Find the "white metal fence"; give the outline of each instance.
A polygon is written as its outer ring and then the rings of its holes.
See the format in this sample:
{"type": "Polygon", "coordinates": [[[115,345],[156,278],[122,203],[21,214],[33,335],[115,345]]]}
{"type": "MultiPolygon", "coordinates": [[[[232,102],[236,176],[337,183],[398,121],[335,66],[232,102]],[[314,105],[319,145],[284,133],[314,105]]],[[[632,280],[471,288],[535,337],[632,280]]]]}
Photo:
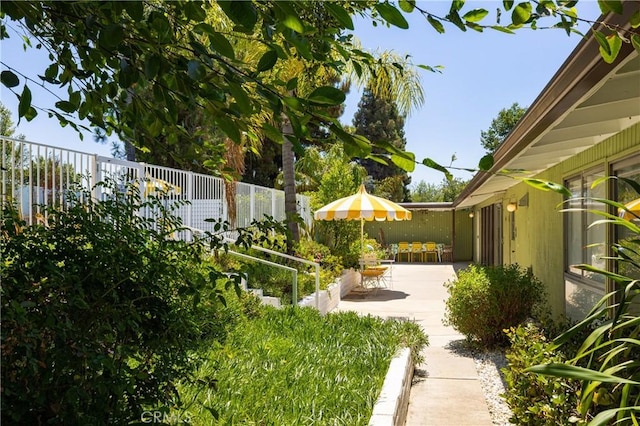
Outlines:
{"type": "MultiPolygon", "coordinates": [[[[23,218],[31,225],[45,216],[44,206],[64,205],[68,190],[75,185],[91,192],[96,200],[105,196],[105,190],[95,184],[110,178],[122,186],[135,181],[144,182],[143,194],[164,191],[165,196],[171,200],[189,201],[173,212],[182,219],[183,225],[205,231],[213,231],[214,223],[205,221],[209,219],[228,221],[229,217],[223,179],[217,177],[141,163],[127,161],[10,138],[0,137],[2,144],[2,200],[16,203],[23,218]]],[[[283,191],[242,183],[236,183],[236,227],[245,227],[255,220],[260,221],[267,215],[283,222],[285,216],[283,191]]],[[[312,221],[308,196],[297,195],[298,213],[309,227],[312,221]]]]}

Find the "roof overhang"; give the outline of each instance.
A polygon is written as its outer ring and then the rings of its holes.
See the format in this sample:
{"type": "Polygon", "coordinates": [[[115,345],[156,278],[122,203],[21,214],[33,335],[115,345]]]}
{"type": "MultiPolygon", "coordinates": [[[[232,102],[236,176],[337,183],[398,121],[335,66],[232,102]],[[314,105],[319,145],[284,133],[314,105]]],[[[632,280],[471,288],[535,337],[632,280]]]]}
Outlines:
{"type": "MultiPolygon", "coordinates": [[[[577,46],[494,154],[494,165],[489,171],[477,173],[454,202],[456,208],[471,207],[521,182],[511,176],[531,177],[589,148],[640,121],[640,57],[630,43],[624,43],[615,62],[609,65],[601,58],[598,44],[591,31],[577,46]],[[499,174],[502,170],[519,171],[510,173],[511,177],[499,174]]],[[[624,15],[609,14],[600,18],[599,30],[605,25],[630,29],[629,20],[633,8],[627,6],[624,15]]]]}
{"type": "Polygon", "coordinates": [[[410,202],[406,203],[397,203],[401,206],[411,211],[449,211],[454,210],[453,203],[451,202],[410,202]]]}

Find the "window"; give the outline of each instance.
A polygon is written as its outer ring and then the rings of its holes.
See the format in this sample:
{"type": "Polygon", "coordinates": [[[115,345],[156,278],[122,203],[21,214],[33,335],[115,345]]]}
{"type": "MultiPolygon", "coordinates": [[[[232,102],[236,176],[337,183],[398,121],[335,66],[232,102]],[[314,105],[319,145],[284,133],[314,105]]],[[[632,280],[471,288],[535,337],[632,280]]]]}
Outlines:
{"type": "Polygon", "coordinates": [[[572,196],[567,202],[566,207],[575,211],[566,212],[565,243],[567,247],[565,265],[565,270],[569,275],[579,279],[583,282],[597,287],[604,290],[604,279],[602,275],[579,269],[575,265],[588,264],[598,268],[605,268],[606,263],[603,257],[607,256],[606,231],[605,226],[588,226],[603,217],[587,211],[590,210],[605,210],[605,204],[592,202],[590,198],[604,198],[606,194],[606,184],[601,184],[592,188],[593,182],[604,175],[603,171],[590,170],[584,172],[579,175],[566,180],[565,185],[571,192],[572,196]]]}
{"type": "MultiPolygon", "coordinates": [[[[628,179],[640,184],[640,156],[636,156],[613,165],[613,175],[622,178],[628,179]]],[[[617,201],[623,204],[631,206],[635,205],[640,198],[640,194],[636,192],[629,183],[621,179],[616,179],[614,186],[614,196],[617,201]]],[[[614,240],[623,247],[628,246],[637,252],[637,245],[628,242],[635,237],[628,228],[617,226],[614,232],[614,240]]],[[[616,267],[616,272],[635,279],[640,279],[640,271],[627,263],[621,262],[616,267]]],[[[636,218],[632,215],[619,210],[618,214],[640,225],[640,219],[636,218]]],[[[635,206],[634,211],[640,216],[639,208],[635,206]]],[[[628,254],[633,256],[632,251],[627,251],[628,254]]]]}

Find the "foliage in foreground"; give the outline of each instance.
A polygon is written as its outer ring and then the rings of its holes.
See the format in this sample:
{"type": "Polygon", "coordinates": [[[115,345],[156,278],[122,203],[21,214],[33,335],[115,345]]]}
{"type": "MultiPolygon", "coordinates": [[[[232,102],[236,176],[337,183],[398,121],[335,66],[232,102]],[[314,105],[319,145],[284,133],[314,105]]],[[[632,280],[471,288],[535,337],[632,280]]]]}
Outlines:
{"type": "Polygon", "coordinates": [[[445,325],[450,325],[463,334],[471,341],[487,347],[508,343],[504,330],[522,323],[534,315],[544,301],[544,289],[542,283],[529,272],[516,265],[485,267],[472,265],[459,272],[458,278],[445,284],[450,295],[446,303],[445,325]]]}
{"type": "Polygon", "coordinates": [[[141,206],[133,193],[102,202],[77,202],[66,211],[49,210],[44,224],[27,227],[18,218],[17,211],[10,206],[4,208],[1,255],[2,261],[2,420],[10,423],[35,424],[50,422],[64,422],[68,424],[99,424],[120,423],[139,418],[142,406],[157,401],[173,401],[176,395],[173,382],[191,369],[188,351],[195,347],[205,331],[196,318],[212,314],[215,304],[206,309],[198,303],[201,289],[208,283],[208,274],[197,265],[204,252],[199,247],[166,238],[178,225],[156,198],[143,206],[157,212],[156,218],[148,220],[137,214],[141,206]]]}
{"type": "Polygon", "coordinates": [[[173,416],[193,421],[193,425],[230,424],[332,424],[367,425],[391,359],[400,347],[409,346],[416,357],[427,343],[427,338],[417,324],[409,322],[387,321],[373,317],[361,317],[351,312],[329,314],[323,318],[315,309],[291,307],[279,310],[266,307],[257,318],[240,323],[229,336],[224,346],[211,348],[206,356],[206,361],[199,366],[194,380],[181,382],[179,393],[188,409],[173,416]]]}
{"type": "Polygon", "coordinates": [[[640,317],[637,313],[637,302],[640,298],[640,280],[625,280],[619,276],[618,289],[604,296],[595,306],[585,319],[557,337],[550,347],[549,351],[558,351],[578,333],[589,333],[576,351],[567,351],[572,357],[562,363],[551,360],[530,367],[526,370],[551,377],[552,381],[566,378],[581,381],[577,404],[578,416],[574,418],[574,423],[593,426],[612,424],[638,424],[640,417],[640,317]],[[619,303],[608,304],[609,300],[619,300],[619,303]],[[636,306],[632,307],[632,300],[635,300],[636,306]]]}
{"type": "MultiPolygon", "coordinates": [[[[602,298],[584,319],[557,337],[549,348],[552,353],[563,350],[570,356],[568,360],[559,363],[551,359],[525,370],[554,378],[577,380],[581,382],[577,406],[578,416],[571,420],[578,424],[600,425],[615,424],[640,424],[640,317],[638,313],[640,298],[640,282],[638,274],[640,270],[640,216],[621,203],[607,199],[587,198],[589,204],[602,203],[609,208],[602,210],[590,208],[589,212],[603,217],[590,226],[610,226],[625,230],[629,237],[613,244],[608,259],[617,265],[618,273],[602,270],[587,264],[575,265],[575,267],[607,276],[614,285],[614,290],[602,298]],[[567,344],[583,333],[587,335],[576,350],[566,349],[567,344]],[[612,214],[612,210],[619,214],[612,214]]],[[[593,183],[593,187],[607,182],[611,179],[617,179],[636,194],[640,194],[640,184],[633,180],[621,177],[605,177],[593,183]]],[[[554,191],[568,193],[566,188],[556,185],[554,191]]],[[[566,211],[584,211],[581,209],[567,209],[566,211]]]]}
{"type": "Polygon", "coordinates": [[[576,408],[578,400],[577,395],[580,385],[578,380],[566,378],[552,378],[525,371],[532,365],[546,363],[560,363],[565,362],[567,358],[562,351],[552,351],[553,345],[545,334],[545,330],[532,323],[510,328],[507,333],[511,345],[507,351],[506,356],[508,366],[502,369],[506,386],[505,393],[502,395],[514,415],[510,419],[511,423],[535,426],[567,426],[571,425],[570,419],[577,414],[576,408]]]}
{"type": "MultiPolygon", "coordinates": [[[[327,125],[345,144],[351,153],[364,157],[371,152],[371,144],[348,133],[325,109],[344,102],[344,93],[331,86],[320,87],[306,97],[298,97],[303,78],[270,78],[270,71],[294,60],[332,67],[340,74],[353,66],[359,79],[367,75],[375,59],[355,45],[347,32],[355,29],[356,18],[363,16],[377,24],[409,29],[406,14],[422,14],[439,34],[448,28],[511,32],[523,28],[558,27],[569,33],[579,23],[573,1],[504,1],[499,10],[497,20],[489,10],[452,0],[446,17],[438,17],[426,3],[402,0],[397,3],[372,1],[346,2],[182,2],[105,2],[98,5],[88,2],[2,2],[0,39],[24,35],[25,39],[37,39],[39,43],[26,43],[25,48],[44,49],[50,60],[36,71],[43,78],[36,83],[48,88],[64,85],[75,88],[48,104],[32,94],[29,86],[37,86],[23,77],[30,64],[19,64],[9,61],[0,75],[0,82],[19,97],[18,117],[32,120],[41,110],[50,113],[64,126],[80,127],[74,120],[76,114],[98,127],[115,132],[124,140],[154,141],[161,132],[171,144],[190,134],[183,118],[178,112],[178,104],[186,110],[204,110],[215,126],[239,144],[244,130],[252,133],[252,121],[263,111],[285,114],[292,124],[293,134],[286,137],[298,146],[311,137],[309,124],[327,125]],[[246,44],[236,43],[238,38],[255,39],[264,51],[258,49],[259,61],[242,54],[246,44]],[[217,24],[224,16],[232,22],[233,31],[217,24]],[[322,25],[315,24],[320,14],[322,25]],[[12,34],[16,26],[21,33],[12,34]]],[[[630,14],[631,30],[620,27],[599,29],[596,37],[603,60],[612,63],[626,40],[640,50],[640,36],[637,32],[638,13],[630,14]]],[[[413,156],[387,146],[394,164],[410,171],[415,165],[413,156]]],[[[633,2],[599,1],[603,14],[611,11],[617,14],[634,7],[633,2]]],[[[266,134],[278,133],[272,125],[264,125],[261,130],[266,134]]],[[[432,159],[423,159],[422,164],[441,169],[432,159]]]]}

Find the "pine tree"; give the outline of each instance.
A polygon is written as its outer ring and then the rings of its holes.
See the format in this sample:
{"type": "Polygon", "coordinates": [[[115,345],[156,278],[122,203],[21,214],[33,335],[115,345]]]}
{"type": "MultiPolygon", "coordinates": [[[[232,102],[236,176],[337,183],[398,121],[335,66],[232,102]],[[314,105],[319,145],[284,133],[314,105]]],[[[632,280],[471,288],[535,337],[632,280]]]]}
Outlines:
{"type": "MultiPolygon", "coordinates": [[[[358,110],[355,114],[353,122],[357,134],[367,137],[373,143],[385,141],[404,151],[406,144],[404,129],[404,117],[399,112],[395,103],[374,95],[369,89],[365,89],[358,105],[358,110]]],[[[409,200],[409,188],[410,178],[406,172],[393,164],[385,165],[371,159],[361,159],[360,163],[367,171],[368,175],[372,178],[374,185],[388,178],[400,176],[402,179],[396,179],[402,186],[402,199],[392,200],[399,202],[409,200]]],[[[374,149],[373,154],[384,154],[383,149],[374,149]]]]}

